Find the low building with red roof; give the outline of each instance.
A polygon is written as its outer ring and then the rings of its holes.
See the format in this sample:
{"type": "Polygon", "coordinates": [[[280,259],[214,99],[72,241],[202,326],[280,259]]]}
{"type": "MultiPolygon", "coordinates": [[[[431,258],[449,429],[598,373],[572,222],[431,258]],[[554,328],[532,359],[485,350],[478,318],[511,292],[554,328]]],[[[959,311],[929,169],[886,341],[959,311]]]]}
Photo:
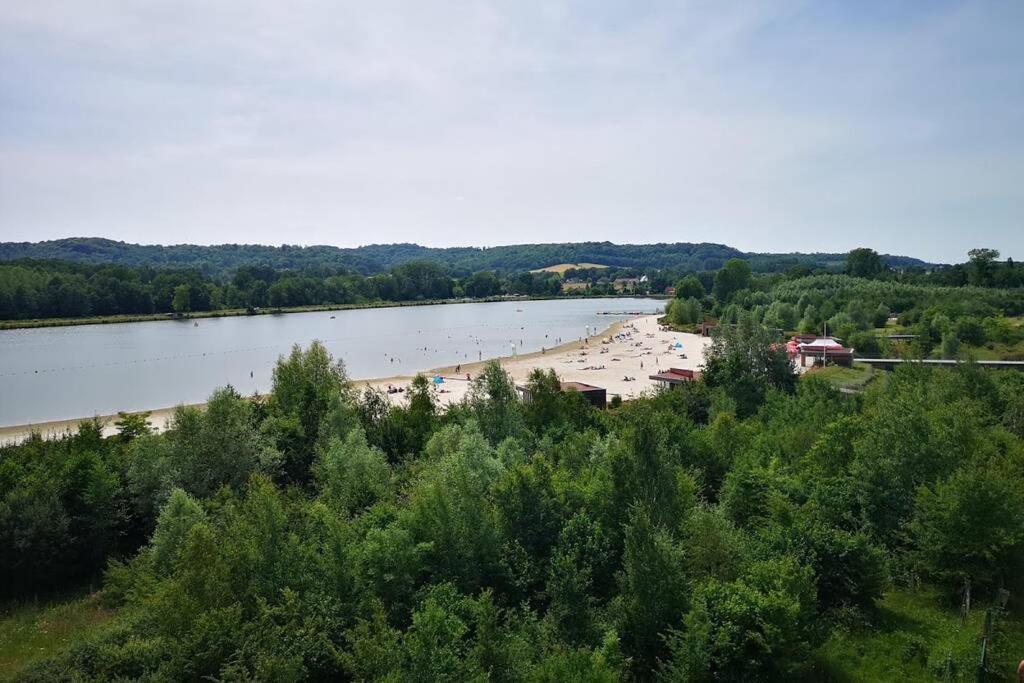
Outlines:
{"type": "Polygon", "coordinates": [[[672,389],[682,384],[699,380],[701,375],[701,371],[697,370],[674,368],[648,376],[650,379],[660,383],[666,388],[672,389]]]}

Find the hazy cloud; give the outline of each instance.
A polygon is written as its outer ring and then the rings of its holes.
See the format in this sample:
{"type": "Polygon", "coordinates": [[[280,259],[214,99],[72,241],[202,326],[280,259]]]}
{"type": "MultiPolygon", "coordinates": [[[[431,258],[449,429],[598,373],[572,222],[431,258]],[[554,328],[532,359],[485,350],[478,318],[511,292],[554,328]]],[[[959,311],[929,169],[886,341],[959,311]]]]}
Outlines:
{"type": "Polygon", "coordinates": [[[719,241],[750,250],[841,251],[859,245],[940,260],[959,260],[969,247],[984,245],[1024,258],[1024,5],[1020,2],[507,2],[183,2],[41,1],[0,6],[0,240],[96,235],[141,242],[361,243],[411,241],[432,245],[559,241],[719,241]]]}

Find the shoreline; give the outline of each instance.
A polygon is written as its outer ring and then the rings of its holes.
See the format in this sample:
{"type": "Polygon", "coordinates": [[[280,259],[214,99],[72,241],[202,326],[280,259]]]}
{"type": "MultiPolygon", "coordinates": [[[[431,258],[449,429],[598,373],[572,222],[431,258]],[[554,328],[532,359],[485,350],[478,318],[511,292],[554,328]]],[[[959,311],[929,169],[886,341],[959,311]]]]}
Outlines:
{"type": "MultiPolygon", "coordinates": [[[[113,423],[119,418],[120,413],[93,416],[7,426],[0,427],[0,447],[19,443],[37,432],[44,439],[60,437],[67,433],[73,433],[81,423],[97,420],[103,424],[103,436],[111,436],[117,433],[113,423]]],[[[155,431],[164,431],[175,411],[180,407],[193,407],[205,410],[206,403],[202,402],[148,410],[120,411],[127,415],[149,413],[149,420],[155,431]]]]}
{"type": "Polygon", "coordinates": [[[659,300],[669,298],[662,294],[617,294],[613,295],[574,296],[504,296],[477,298],[437,299],[414,301],[380,301],[345,304],[330,304],[277,308],[268,308],[250,312],[246,309],[224,309],[213,311],[201,311],[178,316],[172,313],[132,314],[75,318],[39,318],[20,320],[0,320],[0,331],[12,330],[118,324],[142,322],[171,322],[194,319],[246,317],[300,313],[409,307],[420,306],[507,302],[538,301],[569,299],[606,299],[647,298],[659,300]]]}
{"type": "MultiPolygon", "coordinates": [[[[113,424],[119,417],[119,413],[5,426],[0,426],[0,446],[7,445],[27,438],[36,431],[44,438],[58,437],[77,428],[80,423],[98,420],[105,424],[104,435],[108,436],[114,433],[113,424]]],[[[457,365],[426,369],[414,374],[361,379],[350,379],[350,383],[355,389],[375,388],[379,389],[390,384],[409,383],[417,374],[432,375],[452,375],[457,365]]],[[[580,339],[563,343],[554,347],[515,356],[498,356],[461,365],[463,370],[474,375],[488,363],[495,360],[499,362],[516,359],[530,359],[550,353],[566,351],[580,344],[580,339]]],[[[130,411],[119,411],[128,414],[150,413],[149,419],[155,431],[162,431],[167,428],[169,421],[179,405],[159,408],[130,411]]],[[[614,335],[623,325],[642,316],[624,321],[614,322],[595,336],[614,335]]],[[[205,409],[206,402],[181,405],[205,409]]]]}
{"type": "MultiPolygon", "coordinates": [[[[422,370],[418,373],[350,380],[351,385],[360,392],[368,388],[386,390],[389,385],[400,386],[407,384],[418,374],[443,376],[445,382],[437,387],[439,403],[443,406],[458,402],[468,391],[467,373],[474,377],[488,362],[497,361],[519,384],[534,368],[554,369],[563,380],[600,384],[607,389],[609,398],[617,393],[625,399],[632,398],[653,386],[646,374],[656,372],[658,360],[653,350],[654,346],[682,339],[687,342],[687,349],[695,357],[685,362],[667,358],[665,369],[671,365],[698,367],[703,361],[704,340],[696,335],[663,329],[657,322],[662,314],[648,314],[614,322],[584,340],[576,339],[539,350],[513,356],[502,356],[461,364],[459,375],[455,375],[456,364],[422,370]],[[608,353],[608,360],[618,361],[618,365],[609,368],[602,364],[601,369],[577,366],[589,353],[594,361],[608,353]],[[636,373],[636,383],[621,384],[630,373],[636,373]],[[642,361],[649,356],[654,365],[645,370],[642,361]],[[615,335],[629,335],[628,344],[626,338],[613,343],[615,335]],[[623,380],[617,379],[620,371],[624,374],[623,380]]],[[[114,424],[119,415],[111,414],[0,427],[0,445],[17,444],[37,432],[44,438],[54,438],[75,430],[81,422],[97,419],[104,423],[103,435],[108,436],[117,433],[114,424]]],[[[155,431],[164,431],[178,406],[148,409],[123,411],[127,414],[150,413],[149,420],[155,431]]],[[[387,394],[391,402],[402,402],[406,393],[387,394]]],[[[194,403],[187,406],[203,409],[206,403],[194,403]]],[[[671,350],[659,352],[663,356],[675,353],[671,350]]]]}
{"type": "MultiPolygon", "coordinates": [[[[0,446],[10,443],[12,439],[27,438],[32,432],[39,432],[45,439],[60,435],[73,430],[81,423],[99,419],[106,427],[113,428],[113,424],[119,417],[119,413],[109,414],[6,426],[0,426],[0,446]]],[[[456,365],[426,369],[415,374],[359,379],[350,379],[350,384],[357,389],[385,387],[389,384],[398,384],[410,382],[417,374],[423,374],[427,376],[439,375],[453,375],[456,365]]],[[[579,339],[539,351],[513,356],[499,356],[463,364],[462,370],[474,375],[488,363],[496,360],[500,362],[516,359],[530,359],[550,353],[566,351],[580,344],[579,339]]],[[[129,411],[119,411],[128,414],[150,413],[149,419],[156,431],[163,431],[179,405],[175,406],[129,411]]],[[[633,319],[615,322],[594,336],[612,335],[633,319]]],[[[206,408],[206,402],[179,404],[185,407],[206,408]]]]}

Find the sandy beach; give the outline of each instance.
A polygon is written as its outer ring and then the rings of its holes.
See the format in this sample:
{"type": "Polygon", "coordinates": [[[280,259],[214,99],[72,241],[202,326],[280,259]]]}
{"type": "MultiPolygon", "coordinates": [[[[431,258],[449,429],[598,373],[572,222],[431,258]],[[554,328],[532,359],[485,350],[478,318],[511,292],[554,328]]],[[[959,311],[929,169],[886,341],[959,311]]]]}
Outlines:
{"type": "MultiPolygon", "coordinates": [[[[531,371],[537,368],[553,369],[563,381],[580,382],[606,388],[609,399],[617,394],[627,401],[654,389],[656,384],[648,376],[669,368],[699,369],[703,364],[705,348],[711,340],[694,334],[674,332],[663,328],[658,324],[659,315],[648,315],[617,323],[583,341],[576,340],[536,352],[496,359],[517,384],[524,383],[531,371]]],[[[433,385],[439,402],[445,406],[461,401],[467,394],[470,383],[466,378],[475,376],[487,361],[423,370],[424,375],[443,377],[442,383],[433,385]]],[[[45,437],[54,437],[75,429],[80,422],[90,417],[0,428],[0,445],[20,441],[34,431],[45,437]]],[[[388,387],[406,389],[414,375],[352,381],[355,388],[373,387],[387,392],[388,387]]],[[[150,421],[156,431],[165,430],[176,408],[170,407],[150,411],[150,421]]],[[[98,417],[104,422],[104,435],[116,434],[116,414],[98,417]]],[[[401,404],[407,395],[404,391],[386,394],[395,403],[401,404]]]]}
{"type": "MultiPolygon", "coordinates": [[[[609,399],[617,394],[627,401],[656,388],[656,383],[649,379],[650,375],[669,368],[698,369],[704,364],[704,350],[711,340],[694,334],[669,331],[658,324],[659,315],[649,315],[614,324],[605,331],[590,337],[585,342],[575,341],[538,352],[496,359],[517,384],[525,383],[530,373],[536,368],[553,369],[563,381],[579,382],[606,388],[609,399]]],[[[467,376],[474,377],[488,361],[432,369],[423,374],[440,376],[445,380],[434,388],[442,406],[461,401],[469,391],[467,376]]],[[[388,386],[405,388],[411,380],[411,375],[377,380],[365,380],[354,383],[359,387],[372,387],[387,390],[388,386]]],[[[394,403],[404,401],[404,392],[388,394],[394,403]]]]}

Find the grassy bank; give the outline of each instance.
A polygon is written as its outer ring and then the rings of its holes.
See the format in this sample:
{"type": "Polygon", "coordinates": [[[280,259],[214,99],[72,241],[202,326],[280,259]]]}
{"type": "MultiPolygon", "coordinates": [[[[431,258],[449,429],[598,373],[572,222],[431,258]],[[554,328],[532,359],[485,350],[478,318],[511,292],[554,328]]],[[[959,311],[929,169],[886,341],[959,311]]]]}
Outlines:
{"type": "MultiPolygon", "coordinates": [[[[980,654],[980,639],[985,619],[985,606],[975,607],[962,624],[957,608],[943,606],[934,592],[927,590],[894,589],[885,595],[878,605],[877,613],[867,620],[855,623],[834,632],[818,652],[815,680],[845,683],[884,681],[974,681],[980,654]]],[[[994,619],[994,635],[990,642],[988,670],[992,681],[1016,681],[1016,665],[1024,654],[1024,622],[1017,616],[1004,614],[994,619]]]]}
{"type": "Polygon", "coordinates": [[[387,301],[276,308],[265,308],[254,311],[246,309],[223,309],[212,311],[201,311],[179,316],[167,313],[117,315],[107,316],[94,316],[70,318],[50,318],[15,320],[0,320],[0,330],[108,324],[155,321],[162,321],[262,315],[274,315],[294,313],[402,307],[432,305],[498,302],[532,301],[565,299],[665,298],[659,295],[596,295],[587,297],[571,296],[490,297],[477,299],[451,299],[408,301],[397,302],[387,301]]]}
{"type": "Polygon", "coordinates": [[[100,634],[115,623],[116,613],[102,605],[96,593],[84,592],[40,603],[32,602],[17,603],[0,608],[0,681],[16,680],[20,672],[34,662],[51,657],[81,641],[100,634]]]}
{"type": "MultiPolygon", "coordinates": [[[[980,636],[985,619],[985,607],[976,607],[962,624],[957,609],[943,605],[933,590],[892,589],[879,601],[876,612],[867,618],[853,617],[848,625],[838,628],[817,651],[811,679],[833,683],[866,683],[878,681],[974,681],[980,650],[980,636]]],[[[0,609],[0,681],[14,680],[33,663],[55,656],[80,642],[100,636],[118,623],[118,613],[103,606],[95,593],[83,593],[41,604],[27,603],[0,609]]],[[[1024,647],[1024,622],[1017,616],[1001,613],[994,621],[994,633],[989,646],[989,681],[1015,681],[1015,668],[1024,647]]]]}
{"type": "Polygon", "coordinates": [[[840,389],[859,391],[864,389],[867,385],[878,377],[880,372],[868,365],[856,363],[851,367],[845,367],[837,365],[831,365],[810,370],[807,375],[812,375],[826,380],[834,386],[840,389]]]}

